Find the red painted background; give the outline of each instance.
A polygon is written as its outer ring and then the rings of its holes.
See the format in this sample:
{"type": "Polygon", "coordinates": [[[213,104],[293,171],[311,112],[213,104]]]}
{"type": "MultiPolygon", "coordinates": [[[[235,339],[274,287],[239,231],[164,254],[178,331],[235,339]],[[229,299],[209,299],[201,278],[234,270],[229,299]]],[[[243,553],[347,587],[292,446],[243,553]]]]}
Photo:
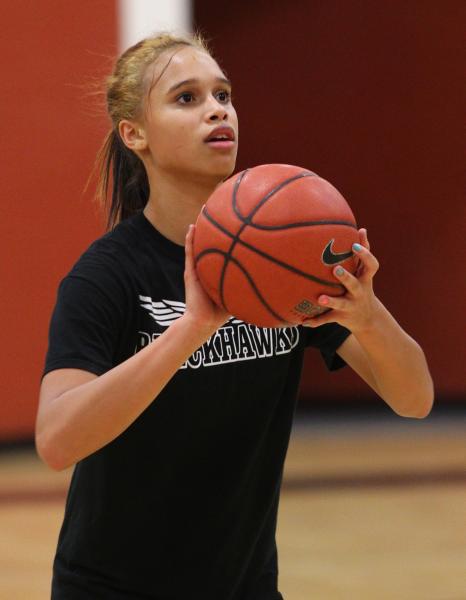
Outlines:
{"type": "MultiPolygon", "coordinates": [[[[196,3],[195,24],[211,39],[211,46],[233,81],[233,97],[239,114],[240,136],[238,170],[262,163],[286,163],[306,166],[332,182],[347,197],[360,225],[367,227],[372,248],[382,265],[375,283],[376,293],[426,352],[435,381],[438,401],[464,400],[465,381],[464,322],[464,239],[466,172],[464,168],[464,137],[462,130],[466,100],[463,43],[466,3],[462,1],[419,0],[380,2],[369,0],[294,0],[290,2],[255,0],[242,10],[239,3],[205,0],[196,3]]],[[[349,402],[374,396],[349,369],[330,375],[311,351],[308,357],[301,392],[308,403],[337,396],[349,402]]]]}
{"type": "MultiPolygon", "coordinates": [[[[261,163],[282,162],[307,166],[332,182],[346,195],[361,225],[367,226],[374,251],[382,263],[375,289],[404,326],[424,347],[434,374],[439,402],[464,395],[462,328],[464,285],[461,225],[464,220],[465,175],[462,161],[461,116],[465,101],[461,41],[466,5],[463,1],[397,1],[385,2],[332,0],[279,2],[260,0],[244,3],[204,0],[196,4],[195,16],[234,82],[235,103],[239,113],[241,137],[238,170],[261,163]]],[[[2,351],[0,413],[0,441],[32,436],[39,384],[47,342],[47,329],[58,283],[87,245],[103,232],[103,223],[84,186],[107,126],[106,116],[99,112],[92,84],[108,74],[116,48],[116,17],[114,0],[70,2],[17,0],[3,6],[3,27],[0,43],[2,62],[2,135],[0,139],[2,162],[1,277],[2,351]]],[[[329,376],[310,351],[303,383],[304,398],[353,400],[373,397],[349,371],[329,376]]]]}
{"type": "Polygon", "coordinates": [[[48,325],[58,283],[90,241],[102,233],[102,227],[89,195],[83,195],[83,189],[107,126],[106,119],[98,109],[98,101],[92,94],[95,82],[108,73],[109,59],[116,52],[116,20],[114,0],[67,2],[56,0],[42,2],[16,0],[2,5],[2,33],[0,37],[0,55],[2,59],[2,126],[0,140],[2,181],[0,190],[2,207],[1,232],[1,346],[4,354],[1,364],[0,440],[31,436],[36,410],[40,376],[47,344],[48,325]]]}

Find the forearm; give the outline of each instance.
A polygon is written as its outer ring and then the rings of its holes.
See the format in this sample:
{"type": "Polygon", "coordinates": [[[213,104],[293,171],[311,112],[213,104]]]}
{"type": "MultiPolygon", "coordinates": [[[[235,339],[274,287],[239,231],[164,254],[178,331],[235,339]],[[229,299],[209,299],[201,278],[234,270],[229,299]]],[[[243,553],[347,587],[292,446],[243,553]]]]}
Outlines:
{"type": "Polygon", "coordinates": [[[395,412],[403,416],[418,417],[424,417],[429,413],[433,402],[433,385],[424,354],[420,347],[401,327],[379,300],[370,327],[353,333],[366,355],[377,389],[381,396],[391,407],[395,412]]]}
{"type": "Polygon", "coordinates": [[[180,367],[209,336],[209,332],[201,332],[194,322],[188,318],[182,317],[170,326],[166,332],[145,348],[124,362],[102,375],[63,393],[47,404],[43,411],[39,411],[36,428],[37,433],[38,447],[42,449],[41,455],[47,454],[50,458],[47,462],[57,469],[66,468],[99,449],[117,437],[141,414],[158,395],[180,367]]]}

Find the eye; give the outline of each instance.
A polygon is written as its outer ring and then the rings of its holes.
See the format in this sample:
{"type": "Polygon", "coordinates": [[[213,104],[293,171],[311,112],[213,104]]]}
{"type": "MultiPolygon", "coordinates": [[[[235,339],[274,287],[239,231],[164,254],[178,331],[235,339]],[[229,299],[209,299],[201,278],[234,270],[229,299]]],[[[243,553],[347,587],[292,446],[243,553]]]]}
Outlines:
{"type": "Polygon", "coordinates": [[[227,102],[231,100],[231,94],[229,91],[225,90],[220,90],[217,94],[217,96],[220,102],[227,102]]]}
{"type": "Polygon", "coordinates": [[[177,102],[179,102],[182,104],[187,104],[192,102],[193,94],[190,92],[184,92],[184,93],[177,97],[177,102]]]}
{"type": "MultiPolygon", "coordinates": [[[[193,103],[195,99],[195,95],[191,92],[184,92],[176,98],[176,102],[182,104],[189,104],[193,103]]],[[[220,103],[227,103],[231,101],[231,93],[227,90],[220,90],[214,94],[220,103]]]]}

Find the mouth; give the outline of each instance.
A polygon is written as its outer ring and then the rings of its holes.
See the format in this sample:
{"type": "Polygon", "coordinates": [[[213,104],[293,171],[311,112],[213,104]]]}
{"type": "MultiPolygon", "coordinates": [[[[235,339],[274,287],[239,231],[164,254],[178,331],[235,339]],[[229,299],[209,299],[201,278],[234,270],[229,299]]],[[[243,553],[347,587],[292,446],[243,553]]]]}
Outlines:
{"type": "Polygon", "coordinates": [[[220,149],[229,150],[235,147],[235,142],[230,140],[213,140],[205,142],[210,147],[216,149],[220,149]]]}
{"type": "Polygon", "coordinates": [[[213,148],[225,149],[229,149],[235,146],[235,133],[232,127],[226,126],[222,126],[216,128],[210,132],[208,136],[203,141],[213,148]]]}

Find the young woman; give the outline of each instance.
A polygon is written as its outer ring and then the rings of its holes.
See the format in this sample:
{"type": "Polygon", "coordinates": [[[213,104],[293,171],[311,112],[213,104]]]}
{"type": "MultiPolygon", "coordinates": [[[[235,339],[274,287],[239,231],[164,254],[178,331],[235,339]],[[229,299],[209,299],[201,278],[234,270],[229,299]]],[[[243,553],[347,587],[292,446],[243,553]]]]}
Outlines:
{"type": "Polygon", "coordinates": [[[365,230],[360,230],[361,244],[355,246],[364,268],[357,278],[339,268],[335,272],[348,291],[344,298],[321,297],[322,305],[333,309],[302,327],[263,330],[237,321],[208,299],[197,278],[192,259],[193,224],[210,193],[234,171],[238,140],[238,121],[231,99],[231,84],[199,38],[179,38],[164,34],[142,41],[122,54],[108,83],[108,107],[113,126],[103,149],[100,193],[105,196],[111,172],[113,180],[108,233],[92,244],[61,283],[51,323],[49,346],[41,389],[36,431],[37,451],[47,464],[58,470],[75,465],[54,565],[52,596],[55,600],[143,600],[278,600],[275,531],[280,486],[305,346],[319,348],[330,370],[348,363],[400,416],[425,417],[432,406],[432,383],[422,350],[402,329],[374,295],[371,282],[379,264],[370,252],[365,230]],[[247,353],[238,352],[237,337],[240,326],[251,343],[247,353]],[[219,144],[208,140],[223,136],[229,141],[219,144]]]}

